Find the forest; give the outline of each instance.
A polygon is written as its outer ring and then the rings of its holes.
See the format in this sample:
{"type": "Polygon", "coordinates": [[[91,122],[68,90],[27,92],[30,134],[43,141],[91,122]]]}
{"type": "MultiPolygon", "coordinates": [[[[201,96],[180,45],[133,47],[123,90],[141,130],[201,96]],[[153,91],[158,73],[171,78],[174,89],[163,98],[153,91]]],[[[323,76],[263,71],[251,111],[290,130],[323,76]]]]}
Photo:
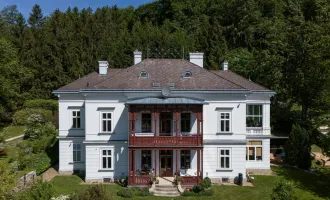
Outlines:
{"type": "Polygon", "coordinates": [[[48,16],[44,16],[40,6],[36,5],[31,8],[30,16],[25,19],[15,5],[4,7],[0,12],[0,121],[10,121],[14,112],[21,109],[26,100],[37,99],[56,99],[52,91],[97,69],[97,60],[108,60],[112,68],[124,68],[132,65],[133,60],[132,52],[136,49],[143,51],[144,58],[188,58],[188,53],[194,51],[205,52],[204,66],[209,69],[220,69],[220,63],[225,59],[229,61],[230,70],[242,75],[277,92],[272,99],[272,128],[274,133],[279,132],[289,133],[293,124],[303,124],[313,129],[328,120],[330,97],[329,77],[330,73],[330,4],[328,0],[172,0],[159,0],[136,8],[132,7],[121,8],[107,6],[94,10],[90,8],[82,9],[68,7],[66,11],[55,10],[48,16]]]}

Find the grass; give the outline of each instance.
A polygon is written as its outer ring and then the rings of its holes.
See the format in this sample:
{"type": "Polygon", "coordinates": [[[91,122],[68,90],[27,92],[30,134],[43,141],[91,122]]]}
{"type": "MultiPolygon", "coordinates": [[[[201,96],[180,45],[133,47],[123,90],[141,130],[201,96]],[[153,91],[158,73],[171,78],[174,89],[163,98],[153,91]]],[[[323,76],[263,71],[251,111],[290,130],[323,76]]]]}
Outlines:
{"type": "MultiPolygon", "coordinates": [[[[174,199],[197,200],[197,199],[206,200],[218,199],[235,200],[261,199],[265,200],[269,199],[273,189],[278,181],[283,178],[294,183],[296,187],[296,192],[299,199],[306,200],[314,199],[312,200],[325,199],[330,196],[330,192],[328,188],[330,188],[330,180],[321,179],[317,176],[295,168],[279,167],[275,167],[271,169],[277,173],[277,176],[269,176],[255,175],[255,187],[248,187],[230,186],[216,185],[212,186],[215,192],[214,196],[210,197],[179,197],[174,199]]],[[[90,185],[82,184],[83,180],[77,176],[56,176],[51,182],[53,185],[55,196],[59,196],[61,194],[70,194],[75,191],[79,191],[88,187],[90,185]]],[[[115,195],[120,186],[115,184],[106,184],[107,192],[116,199],[125,199],[115,195]]],[[[171,198],[148,196],[150,197],[135,197],[134,199],[154,200],[157,199],[169,199],[171,198]]]]}
{"type": "Polygon", "coordinates": [[[25,126],[9,126],[4,128],[3,127],[2,132],[4,132],[4,139],[6,139],[21,135],[24,133],[25,126]]]}

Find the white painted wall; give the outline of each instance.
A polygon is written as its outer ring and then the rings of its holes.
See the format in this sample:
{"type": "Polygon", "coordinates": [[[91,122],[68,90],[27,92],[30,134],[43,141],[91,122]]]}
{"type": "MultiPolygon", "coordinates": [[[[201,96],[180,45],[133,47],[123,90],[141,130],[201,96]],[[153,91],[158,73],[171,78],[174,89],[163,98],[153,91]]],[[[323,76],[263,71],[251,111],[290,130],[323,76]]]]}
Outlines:
{"type": "Polygon", "coordinates": [[[83,143],[84,138],[77,138],[73,139],[60,139],[59,142],[59,172],[62,173],[73,173],[74,170],[78,170],[85,171],[85,149],[83,143]],[[81,160],[80,162],[73,162],[73,143],[81,144],[82,145],[81,160]]]}
{"type": "MultiPolygon", "coordinates": [[[[263,139],[262,142],[262,160],[260,161],[246,161],[246,168],[249,169],[270,169],[270,139],[263,139]]],[[[260,140],[258,139],[253,139],[256,140],[260,140]]]]}
{"type": "Polygon", "coordinates": [[[226,177],[233,179],[240,173],[242,173],[244,178],[245,178],[246,172],[245,155],[246,152],[245,145],[204,145],[203,162],[203,176],[205,177],[207,176],[211,178],[228,178],[226,177]],[[232,169],[230,170],[219,170],[218,167],[219,161],[218,148],[231,148],[231,163],[232,169]]]}
{"type": "Polygon", "coordinates": [[[124,176],[128,176],[128,152],[127,143],[123,142],[115,142],[108,144],[85,144],[86,148],[86,173],[85,180],[89,182],[97,181],[98,182],[102,182],[104,178],[120,178],[124,176]],[[114,148],[114,170],[103,170],[101,164],[101,152],[102,148],[114,148]]]}

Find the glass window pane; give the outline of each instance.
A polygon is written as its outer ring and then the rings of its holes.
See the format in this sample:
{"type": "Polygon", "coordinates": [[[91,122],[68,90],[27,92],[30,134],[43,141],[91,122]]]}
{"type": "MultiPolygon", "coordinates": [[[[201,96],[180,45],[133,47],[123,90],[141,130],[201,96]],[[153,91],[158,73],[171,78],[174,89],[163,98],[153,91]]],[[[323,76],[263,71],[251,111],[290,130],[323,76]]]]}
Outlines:
{"type": "Polygon", "coordinates": [[[253,147],[249,147],[249,160],[255,160],[255,148],[253,147]]]}
{"type": "Polygon", "coordinates": [[[225,164],[224,166],[224,159],[225,161],[224,157],[221,157],[221,159],[220,164],[221,162],[220,168],[224,168],[225,164]]]}
{"type": "Polygon", "coordinates": [[[254,115],[259,115],[260,114],[259,107],[260,109],[259,105],[254,105],[254,115]]]}
{"type": "Polygon", "coordinates": [[[80,111],[77,111],[77,116],[80,116],[80,111]]]}
{"type": "Polygon", "coordinates": [[[226,113],[226,119],[229,119],[230,117],[229,118],[230,114],[228,113],[226,113]]]}
{"type": "Polygon", "coordinates": [[[108,113],[107,116],[108,119],[111,119],[111,113],[108,113]]]}
{"type": "Polygon", "coordinates": [[[110,132],[111,132],[111,120],[108,120],[107,123],[107,131],[110,132]]]}
{"type": "Polygon", "coordinates": [[[256,159],[258,160],[262,160],[262,147],[256,147],[256,159]]]}
{"type": "Polygon", "coordinates": [[[107,158],[108,164],[108,168],[112,168],[111,157],[109,157],[107,158]]]}
{"type": "Polygon", "coordinates": [[[77,127],[75,128],[80,128],[81,127],[80,124],[80,118],[77,118],[77,127]]]}
{"type": "Polygon", "coordinates": [[[73,161],[77,161],[76,158],[76,151],[73,151],[73,161]]]}
{"type": "Polygon", "coordinates": [[[72,126],[73,128],[77,128],[77,121],[76,123],[77,118],[73,118],[73,122],[72,126]]]}
{"type": "Polygon", "coordinates": [[[107,168],[106,163],[107,165],[106,161],[106,157],[103,157],[102,162],[102,166],[103,168],[107,168]]]}
{"type": "Polygon", "coordinates": [[[76,144],[76,148],[77,150],[81,150],[81,144],[76,144]]]}
{"type": "Polygon", "coordinates": [[[103,150],[102,153],[102,155],[106,155],[106,150],[103,150]]]}
{"type": "Polygon", "coordinates": [[[226,150],[226,155],[229,155],[229,150],[226,150]]]}
{"type": "Polygon", "coordinates": [[[76,161],[81,161],[81,151],[77,151],[77,157],[76,161]]]}
{"type": "Polygon", "coordinates": [[[224,150],[219,151],[222,152],[219,154],[224,155],[224,150]]]}
{"type": "Polygon", "coordinates": [[[76,116],[76,111],[73,111],[72,114],[72,116],[76,116]]]}
{"type": "Polygon", "coordinates": [[[226,160],[225,164],[225,168],[229,168],[230,166],[229,165],[230,161],[229,163],[229,157],[226,157],[225,160],[226,160]]]}
{"type": "Polygon", "coordinates": [[[253,105],[247,105],[248,110],[247,111],[247,115],[253,115],[253,105]]]}
{"type": "Polygon", "coordinates": [[[225,125],[226,130],[224,131],[229,132],[230,130],[229,129],[230,127],[229,122],[231,121],[227,120],[226,123],[226,127],[225,125]]]}
{"type": "Polygon", "coordinates": [[[224,125],[224,121],[222,119],[221,123],[220,127],[221,125],[221,130],[222,132],[225,131],[224,125]]]}
{"type": "Polygon", "coordinates": [[[111,155],[111,150],[108,150],[108,155],[111,156],[112,154],[111,155]]]}
{"type": "Polygon", "coordinates": [[[103,113],[102,116],[103,119],[106,119],[106,113],[103,113]]]}
{"type": "Polygon", "coordinates": [[[106,132],[107,131],[106,126],[106,120],[103,120],[102,123],[103,124],[102,126],[103,128],[102,127],[103,132],[106,132]]]}

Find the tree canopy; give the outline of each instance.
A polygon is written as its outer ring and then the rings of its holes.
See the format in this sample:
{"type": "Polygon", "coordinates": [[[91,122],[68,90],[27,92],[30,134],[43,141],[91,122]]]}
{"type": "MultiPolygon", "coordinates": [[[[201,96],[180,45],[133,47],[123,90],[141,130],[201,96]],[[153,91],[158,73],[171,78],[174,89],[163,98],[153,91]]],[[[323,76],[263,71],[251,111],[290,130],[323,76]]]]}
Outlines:
{"type": "Polygon", "coordinates": [[[122,68],[132,65],[133,61],[132,52],[136,49],[142,50],[144,58],[151,57],[165,57],[188,58],[188,52],[196,51],[205,52],[205,67],[209,69],[219,69],[221,62],[225,59],[229,61],[230,69],[277,92],[272,104],[272,125],[276,128],[282,128],[284,121],[290,121],[284,127],[291,129],[292,121],[309,121],[315,126],[324,113],[329,112],[330,34],[330,5],[327,0],[218,0],[159,0],[136,8],[130,7],[120,8],[116,6],[93,9],[89,8],[81,9],[69,7],[64,13],[56,9],[50,16],[44,16],[40,6],[36,5],[32,8],[28,20],[24,18],[15,5],[5,7],[0,13],[0,55],[0,99],[2,116],[22,106],[25,99],[53,99],[51,91],[95,70],[98,60],[104,59],[110,62],[111,67],[122,68]],[[300,108],[299,118],[287,116],[294,106],[300,108]],[[283,120],[284,116],[289,118],[283,120]]]}

